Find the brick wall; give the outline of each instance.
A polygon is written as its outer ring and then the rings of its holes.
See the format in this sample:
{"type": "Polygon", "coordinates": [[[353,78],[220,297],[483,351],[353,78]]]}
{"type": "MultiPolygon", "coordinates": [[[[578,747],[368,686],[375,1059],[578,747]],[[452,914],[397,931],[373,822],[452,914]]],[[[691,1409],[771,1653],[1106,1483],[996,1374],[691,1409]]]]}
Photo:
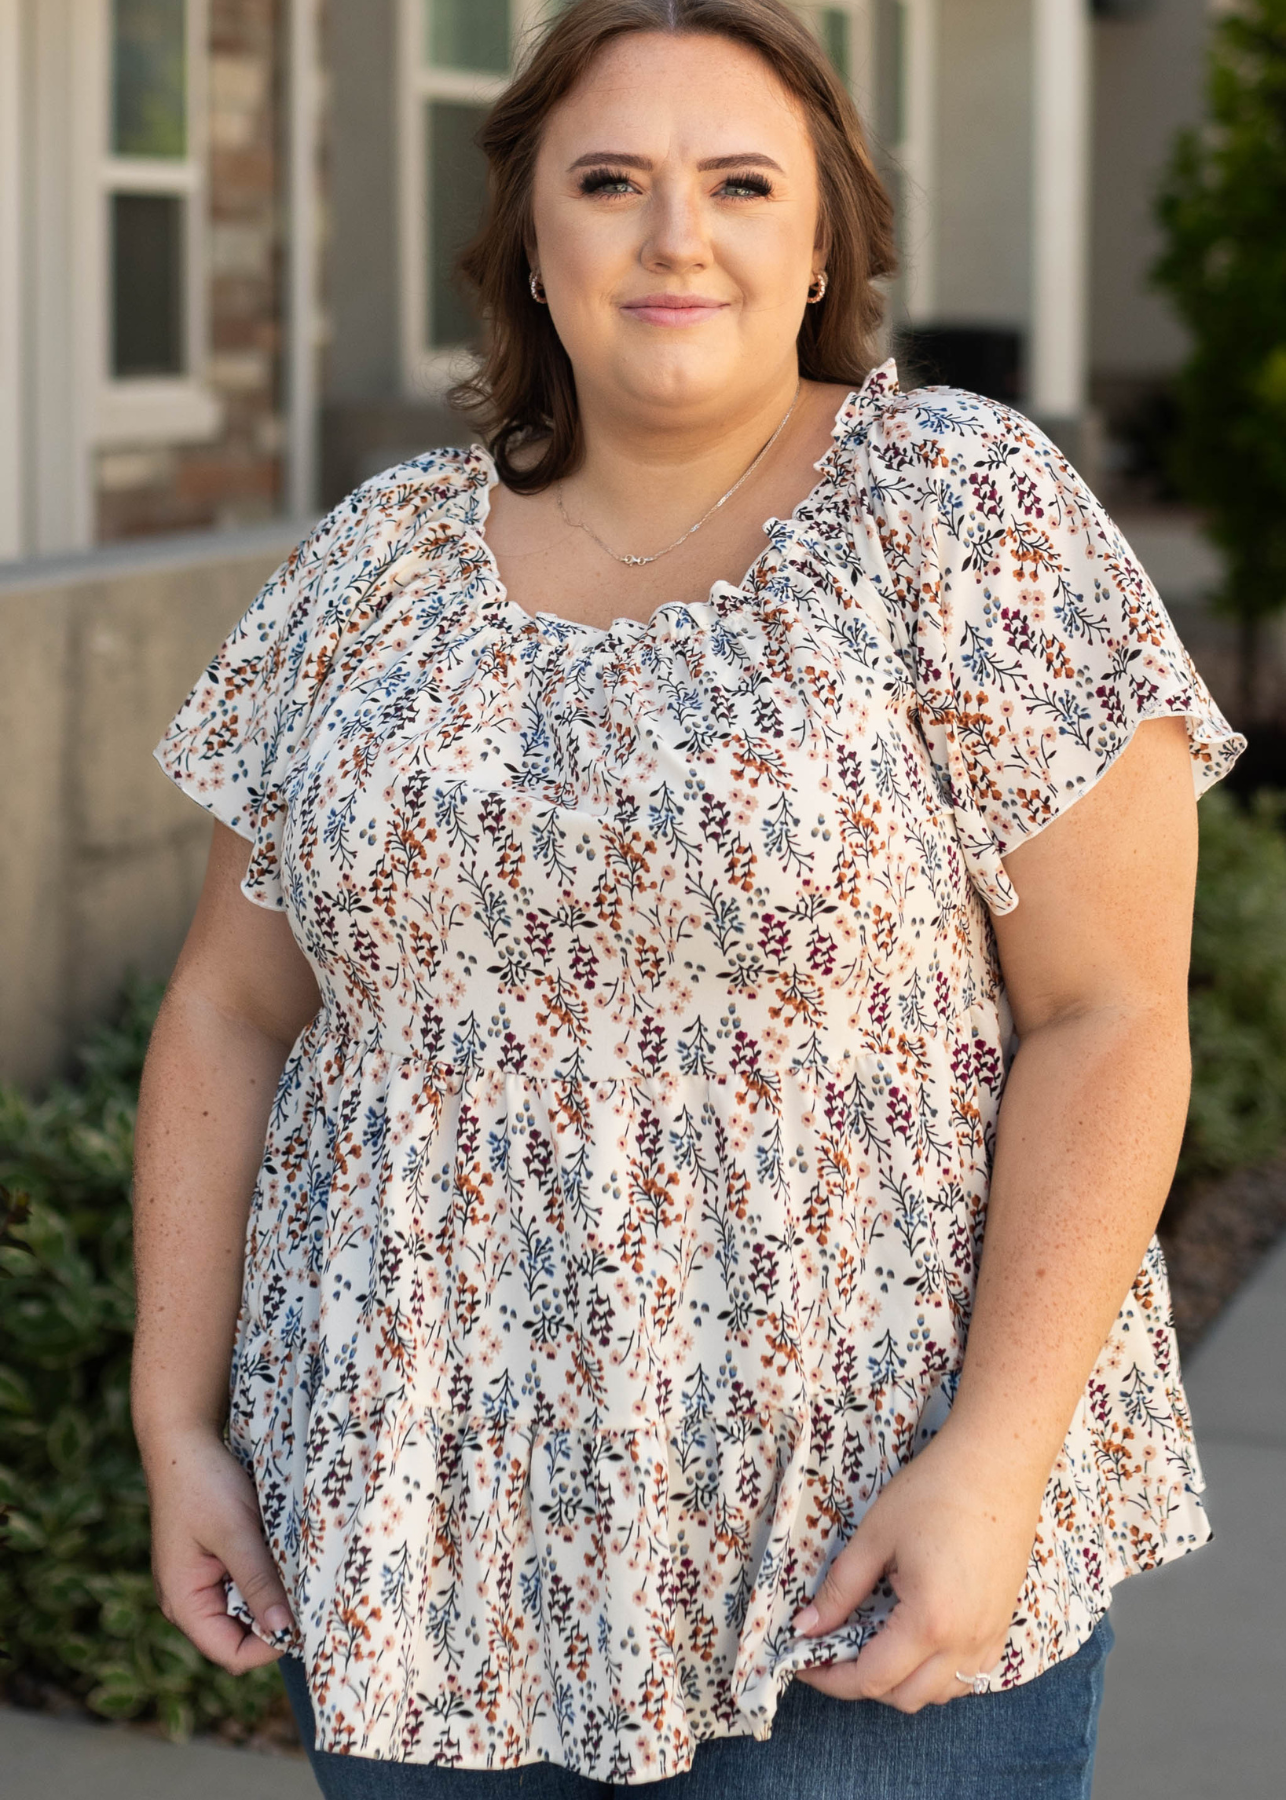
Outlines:
{"type": "Polygon", "coordinates": [[[215,441],[199,444],[112,450],[99,455],[97,469],[97,537],[101,543],[145,534],[247,524],[273,516],[281,505],[284,433],[281,396],[283,242],[281,224],[284,68],[281,8],[277,0],[211,0],[208,74],[209,168],[207,237],[210,332],[209,385],[223,406],[223,428],[215,441]]]}

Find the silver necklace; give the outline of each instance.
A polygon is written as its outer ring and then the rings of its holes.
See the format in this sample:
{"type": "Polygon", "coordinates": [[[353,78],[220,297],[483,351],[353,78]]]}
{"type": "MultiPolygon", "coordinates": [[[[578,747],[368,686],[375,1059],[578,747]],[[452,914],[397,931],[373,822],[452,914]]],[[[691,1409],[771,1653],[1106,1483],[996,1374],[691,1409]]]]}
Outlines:
{"type": "Polygon", "coordinates": [[[667,547],[651,555],[621,555],[611,549],[584,520],[572,520],[567,513],[563,501],[563,482],[558,483],[557,500],[561,516],[567,525],[584,531],[609,556],[622,565],[639,566],[653,563],[679,547],[708,521],[743,484],[763,460],[781,434],[794,411],[802,389],[802,378],[797,386],[792,402],[774,432],[739,478],[707,511],[699,520],[667,547]]]}

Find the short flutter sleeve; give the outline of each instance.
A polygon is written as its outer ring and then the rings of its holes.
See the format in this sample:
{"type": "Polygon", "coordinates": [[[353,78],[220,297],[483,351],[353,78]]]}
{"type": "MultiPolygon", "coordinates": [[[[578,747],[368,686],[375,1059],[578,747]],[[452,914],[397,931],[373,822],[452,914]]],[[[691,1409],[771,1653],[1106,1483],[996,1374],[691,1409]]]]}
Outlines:
{"type": "Polygon", "coordinates": [[[153,753],[164,771],[179,787],[254,846],[241,891],[261,906],[279,909],[283,906],[279,858],[285,772],[309,716],[329,642],[325,618],[334,605],[334,575],[350,542],[361,507],[354,495],[319,524],[270,578],[209,664],[153,753]]]}
{"type": "Polygon", "coordinates": [[[973,395],[941,388],[883,397],[866,439],[868,475],[857,505],[879,537],[882,584],[915,689],[922,729],[974,883],[996,914],[1018,904],[1001,858],[1091,790],[1146,719],[1177,714],[1186,720],[1196,794],[1224,776],[1245,746],[1214,703],[1151,582],[1104,510],[1050,440],[1022,415],[973,395]]]}

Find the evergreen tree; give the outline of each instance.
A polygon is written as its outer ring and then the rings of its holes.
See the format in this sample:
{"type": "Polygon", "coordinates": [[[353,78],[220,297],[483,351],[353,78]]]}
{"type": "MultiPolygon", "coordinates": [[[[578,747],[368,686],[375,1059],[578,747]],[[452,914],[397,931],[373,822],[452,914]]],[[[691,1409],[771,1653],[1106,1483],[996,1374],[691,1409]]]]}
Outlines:
{"type": "Polygon", "coordinates": [[[1173,471],[1181,490],[1203,513],[1210,536],[1224,553],[1228,578],[1215,604],[1240,622],[1242,703],[1246,720],[1255,718],[1259,627],[1286,605],[1286,0],[1247,0],[1213,30],[1208,82],[1209,120],[1201,129],[1185,131],[1177,141],[1157,207],[1167,244],[1154,269],[1155,280],[1169,293],[1191,334],[1191,350],[1178,384],[1180,424],[1173,452],[1173,471]]]}

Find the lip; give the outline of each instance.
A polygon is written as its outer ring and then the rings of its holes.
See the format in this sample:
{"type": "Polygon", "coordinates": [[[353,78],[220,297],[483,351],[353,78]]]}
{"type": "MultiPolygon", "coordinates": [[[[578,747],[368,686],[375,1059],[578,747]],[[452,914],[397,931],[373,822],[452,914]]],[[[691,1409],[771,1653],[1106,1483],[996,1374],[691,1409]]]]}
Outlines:
{"type": "Polygon", "coordinates": [[[727,302],[704,296],[657,292],[622,304],[621,310],[642,322],[670,327],[696,324],[708,319],[726,307],[727,302]]]}

